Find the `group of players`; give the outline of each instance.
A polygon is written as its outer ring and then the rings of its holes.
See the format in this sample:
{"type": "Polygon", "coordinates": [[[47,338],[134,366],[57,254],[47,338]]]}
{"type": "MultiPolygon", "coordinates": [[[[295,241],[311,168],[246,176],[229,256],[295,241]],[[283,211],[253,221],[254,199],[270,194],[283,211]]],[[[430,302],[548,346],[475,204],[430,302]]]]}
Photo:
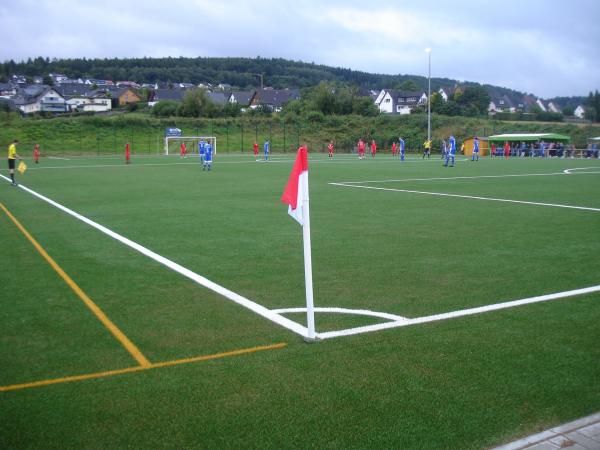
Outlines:
{"type": "MultiPolygon", "coordinates": [[[[211,171],[213,158],[213,147],[210,142],[201,139],[198,144],[198,151],[203,170],[211,171]]],[[[450,136],[447,143],[443,139],[441,152],[445,167],[453,167],[455,163],[456,147],[456,141],[454,136],[450,136]]],[[[11,177],[12,185],[17,186],[14,179],[15,159],[22,159],[16,152],[16,147],[19,141],[15,140],[10,145],[8,151],[8,157],[9,173],[11,177]]],[[[405,141],[400,136],[399,140],[392,143],[391,150],[392,156],[399,156],[401,162],[405,160],[405,141]]],[[[366,142],[361,138],[357,144],[357,150],[359,159],[364,159],[366,151],[366,142]]],[[[473,152],[471,161],[479,161],[479,139],[475,135],[473,143],[473,152]]],[[[423,145],[423,158],[430,158],[432,141],[428,139],[423,145]]],[[[33,151],[33,157],[35,164],[39,164],[40,150],[39,144],[35,143],[33,151]]],[[[268,161],[270,146],[269,139],[263,143],[264,161],[268,161]]],[[[125,157],[126,165],[130,163],[131,157],[130,144],[126,142],[125,149],[125,157]]],[[[180,154],[181,158],[187,158],[187,147],[185,141],[180,144],[180,154]]],[[[335,150],[333,139],[328,144],[328,157],[332,158],[335,150]]],[[[377,151],[377,145],[374,139],[370,145],[371,155],[373,159],[377,151]]],[[[258,159],[259,148],[258,144],[254,141],[253,148],[254,157],[258,159]]],[[[464,152],[464,142],[460,151],[464,152]]]]}
{"type": "MultiPolygon", "coordinates": [[[[198,143],[198,154],[204,171],[206,170],[211,171],[213,158],[213,154],[214,150],[212,144],[208,141],[201,139],[198,143]]],[[[187,158],[187,146],[185,142],[180,143],[180,158],[187,158]]],[[[128,143],[126,146],[126,161],[129,162],[128,155],[128,143]]]]}

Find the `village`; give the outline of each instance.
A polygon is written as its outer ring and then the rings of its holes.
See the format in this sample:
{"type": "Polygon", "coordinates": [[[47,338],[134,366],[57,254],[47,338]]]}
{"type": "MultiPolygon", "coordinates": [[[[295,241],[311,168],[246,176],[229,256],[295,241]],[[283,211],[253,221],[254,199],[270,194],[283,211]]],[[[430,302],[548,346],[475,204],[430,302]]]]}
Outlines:
{"type": "MultiPolygon", "coordinates": [[[[77,112],[94,113],[104,113],[145,102],[150,108],[162,101],[182,102],[187,91],[202,88],[210,101],[217,105],[223,106],[229,103],[239,105],[241,111],[262,107],[271,112],[280,112],[287,101],[301,99],[301,91],[295,88],[277,89],[267,87],[239,90],[227,84],[172,82],[138,83],[134,81],[117,81],[88,78],[72,79],[63,74],[51,73],[47,76],[27,77],[23,75],[12,75],[7,83],[0,83],[0,106],[7,110],[18,111],[24,115],[39,113],[61,114],[77,112]]],[[[490,96],[488,115],[493,116],[498,113],[520,113],[545,112],[565,115],[564,121],[585,123],[586,107],[580,104],[570,110],[556,101],[545,101],[530,94],[505,96],[490,96]]],[[[383,88],[379,90],[363,89],[360,94],[371,99],[381,114],[402,115],[410,114],[418,108],[426,108],[428,101],[428,92],[424,90],[402,90],[383,88]]],[[[463,92],[464,88],[457,84],[452,88],[442,87],[431,93],[431,101],[447,102],[463,92]]]]}

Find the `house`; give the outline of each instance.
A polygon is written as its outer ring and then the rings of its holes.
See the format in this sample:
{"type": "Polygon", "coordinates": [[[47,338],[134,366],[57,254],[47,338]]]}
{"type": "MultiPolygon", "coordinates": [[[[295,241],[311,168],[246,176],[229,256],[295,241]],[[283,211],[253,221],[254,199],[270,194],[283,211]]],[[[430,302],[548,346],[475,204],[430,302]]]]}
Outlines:
{"type": "Polygon", "coordinates": [[[239,104],[243,108],[249,107],[257,91],[234,91],[230,93],[228,100],[231,103],[235,103],[239,104]]]}
{"type": "Polygon", "coordinates": [[[101,95],[81,96],[75,96],[66,100],[66,102],[69,111],[98,112],[104,112],[112,109],[112,103],[110,98],[100,94],[101,95]]]}
{"type": "Polygon", "coordinates": [[[57,113],[64,112],[67,110],[66,102],[64,97],[52,87],[35,85],[20,90],[15,99],[15,105],[25,114],[29,114],[39,112],[53,112],[57,113]]]}
{"type": "Polygon", "coordinates": [[[488,107],[488,114],[493,115],[498,112],[502,112],[502,110],[500,107],[499,101],[501,101],[497,98],[491,98],[488,107]]]}
{"type": "Polygon", "coordinates": [[[114,84],[112,81],[108,80],[97,79],[93,79],[89,78],[84,80],[84,84],[90,85],[103,86],[113,86],[114,84]]]}
{"type": "Polygon", "coordinates": [[[17,85],[16,85],[12,83],[0,83],[0,98],[9,98],[15,96],[17,93],[17,85]]]}
{"type": "Polygon", "coordinates": [[[454,93],[451,89],[440,87],[439,91],[438,89],[438,94],[442,97],[444,101],[448,101],[449,99],[453,99],[454,93]]]}
{"type": "Polygon", "coordinates": [[[549,112],[558,113],[562,112],[561,111],[557,104],[555,102],[551,101],[547,103],[547,108],[549,112]]]}
{"type": "Polygon", "coordinates": [[[118,89],[120,90],[113,91],[113,96],[111,97],[118,99],[118,106],[124,106],[128,104],[140,102],[142,100],[141,96],[134,91],[130,88],[118,89]]]}
{"type": "Polygon", "coordinates": [[[189,83],[185,83],[181,82],[181,83],[176,84],[176,87],[186,90],[187,89],[191,89],[197,86],[193,85],[195,84],[189,83]]]}
{"type": "Polygon", "coordinates": [[[117,87],[126,87],[134,89],[139,89],[140,87],[141,86],[137,83],[132,81],[117,81],[116,84],[117,87]]]}
{"type": "Polygon", "coordinates": [[[182,102],[185,92],[181,90],[169,89],[155,89],[150,95],[148,104],[150,107],[154,106],[157,102],[162,101],[175,101],[182,102]]]}
{"type": "Polygon", "coordinates": [[[229,84],[225,83],[222,83],[218,85],[218,89],[219,89],[223,91],[229,90],[233,87],[229,84]]]}
{"type": "Polygon", "coordinates": [[[60,83],[68,79],[68,78],[66,75],[58,73],[49,73],[49,77],[56,83],[60,83]]]}
{"type": "Polygon", "coordinates": [[[583,119],[585,118],[585,110],[584,106],[580,105],[574,110],[574,116],[578,118],[583,119]]]}
{"type": "Polygon", "coordinates": [[[27,80],[25,76],[23,75],[18,75],[14,74],[13,76],[12,74],[10,81],[11,81],[16,84],[27,84],[27,80]]]}
{"type": "Polygon", "coordinates": [[[420,91],[399,91],[388,89],[382,89],[375,101],[375,103],[381,112],[391,114],[410,114],[412,110],[419,106],[427,103],[427,93],[420,91]]]}
{"type": "Polygon", "coordinates": [[[36,84],[43,84],[43,77],[41,76],[34,76],[33,78],[33,82],[36,84]]]}
{"type": "Polygon", "coordinates": [[[277,90],[269,88],[266,88],[257,90],[251,102],[250,107],[254,109],[260,106],[264,106],[272,111],[277,112],[281,111],[284,104],[292,100],[296,100],[300,99],[300,91],[297,89],[291,89],[277,90]]]}
{"type": "Polygon", "coordinates": [[[99,95],[91,96],[88,101],[80,105],[77,109],[86,112],[103,112],[108,111],[112,109],[112,102],[110,98],[99,95]]]}
{"type": "Polygon", "coordinates": [[[537,99],[535,103],[543,112],[547,112],[547,108],[544,104],[541,99],[537,99]]]}

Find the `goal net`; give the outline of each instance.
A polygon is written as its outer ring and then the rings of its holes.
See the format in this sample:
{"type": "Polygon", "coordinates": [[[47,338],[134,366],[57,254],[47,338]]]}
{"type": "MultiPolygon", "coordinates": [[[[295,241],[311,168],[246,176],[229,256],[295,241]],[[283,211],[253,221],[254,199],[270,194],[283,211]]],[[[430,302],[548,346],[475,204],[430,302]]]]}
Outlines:
{"type": "Polygon", "coordinates": [[[216,137],[212,136],[168,136],[164,138],[164,146],[163,150],[165,155],[181,155],[181,144],[184,143],[186,148],[186,154],[197,155],[199,154],[199,150],[200,142],[203,141],[211,144],[213,150],[213,154],[215,154],[217,150],[216,137]]]}

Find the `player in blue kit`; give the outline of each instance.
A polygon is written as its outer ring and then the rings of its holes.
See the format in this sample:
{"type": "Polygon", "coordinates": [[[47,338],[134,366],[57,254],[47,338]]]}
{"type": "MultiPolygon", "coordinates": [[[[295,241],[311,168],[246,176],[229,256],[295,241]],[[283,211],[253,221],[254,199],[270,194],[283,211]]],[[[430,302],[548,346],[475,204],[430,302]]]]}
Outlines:
{"type": "Polygon", "coordinates": [[[477,136],[475,136],[473,142],[473,152],[471,161],[478,161],[479,159],[479,140],[477,136]]]}
{"type": "Polygon", "coordinates": [[[451,167],[454,167],[455,161],[456,146],[456,142],[454,137],[452,134],[449,139],[448,146],[446,147],[445,158],[445,162],[444,166],[447,167],[450,160],[451,158],[451,167]]]}
{"type": "Polygon", "coordinates": [[[269,148],[269,144],[270,145],[268,140],[267,139],[264,143],[264,147],[263,145],[264,151],[265,161],[268,161],[269,148]]]}
{"type": "Polygon", "coordinates": [[[203,164],[204,160],[205,150],[206,143],[202,138],[199,142],[198,146],[199,148],[199,155],[201,164],[203,164]]]}
{"type": "Polygon", "coordinates": [[[400,154],[400,160],[403,161],[405,160],[405,142],[401,136],[399,140],[400,154]]]}
{"type": "Polygon", "coordinates": [[[203,169],[203,171],[207,169],[207,167],[209,172],[211,170],[213,154],[213,150],[212,145],[208,142],[206,142],[204,148],[203,169]]]}

